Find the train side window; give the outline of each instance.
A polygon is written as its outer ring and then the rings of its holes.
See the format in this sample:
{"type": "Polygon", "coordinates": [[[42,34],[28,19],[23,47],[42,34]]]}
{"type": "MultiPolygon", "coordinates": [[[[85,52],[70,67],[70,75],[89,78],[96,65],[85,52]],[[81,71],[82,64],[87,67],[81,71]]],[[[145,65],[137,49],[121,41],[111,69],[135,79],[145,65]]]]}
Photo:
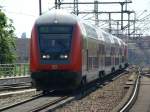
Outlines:
{"type": "Polygon", "coordinates": [[[98,57],[88,57],[88,61],[89,59],[88,63],[89,67],[88,66],[89,70],[92,70],[98,68],[98,57]]]}
{"type": "Polygon", "coordinates": [[[117,46],[119,44],[117,39],[115,38],[114,37],[114,41],[117,46]]]}
{"type": "Polygon", "coordinates": [[[102,55],[106,54],[105,53],[105,46],[103,44],[99,44],[99,53],[102,55]]]}
{"type": "Polygon", "coordinates": [[[111,55],[114,55],[115,53],[115,48],[113,47],[111,47],[111,55]]]}
{"type": "Polygon", "coordinates": [[[98,57],[93,57],[93,68],[98,68],[98,57]]]}
{"type": "Polygon", "coordinates": [[[88,57],[88,67],[90,71],[92,68],[92,57],[88,57]]]}
{"type": "Polygon", "coordinates": [[[96,30],[98,34],[99,39],[100,38],[102,38],[103,37],[102,32],[100,28],[99,28],[96,30]]]}
{"type": "Polygon", "coordinates": [[[119,54],[122,55],[122,48],[119,49],[119,54]]]}
{"type": "Polygon", "coordinates": [[[102,55],[106,54],[105,53],[105,45],[102,45],[102,55]]]}
{"type": "Polygon", "coordinates": [[[111,64],[111,56],[107,57],[105,57],[105,66],[110,66],[111,64]]]}
{"type": "Polygon", "coordinates": [[[109,38],[110,35],[105,32],[102,33],[104,38],[106,42],[111,43],[110,36],[109,38]]]}

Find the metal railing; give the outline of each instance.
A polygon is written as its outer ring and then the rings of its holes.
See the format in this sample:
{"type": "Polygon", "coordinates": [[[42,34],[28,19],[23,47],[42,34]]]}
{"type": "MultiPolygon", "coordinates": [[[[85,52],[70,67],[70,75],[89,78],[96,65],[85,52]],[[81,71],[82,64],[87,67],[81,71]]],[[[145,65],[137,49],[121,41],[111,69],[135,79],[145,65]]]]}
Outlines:
{"type": "Polygon", "coordinates": [[[25,76],[29,75],[29,64],[27,63],[16,63],[12,64],[0,64],[0,78],[3,77],[10,77],[21,76],[25,76]]]}

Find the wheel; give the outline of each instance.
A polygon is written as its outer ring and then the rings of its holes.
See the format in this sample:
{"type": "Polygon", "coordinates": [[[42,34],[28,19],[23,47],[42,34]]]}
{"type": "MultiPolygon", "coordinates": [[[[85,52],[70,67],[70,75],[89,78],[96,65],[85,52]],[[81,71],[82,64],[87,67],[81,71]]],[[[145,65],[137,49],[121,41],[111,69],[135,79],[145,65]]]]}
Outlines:
{"type": "Polygon", "coordinates": [[[86,86],[87,82],[86,81],[86,77],[83,77],[81,81],[81,90],[84,95],[84,91],[86,90],[86,86]]]}
{"type": "Polygon", "coordinates": [[[113,73],[115,73],[115,68],[113,67],[111,71],[113,73]]]}

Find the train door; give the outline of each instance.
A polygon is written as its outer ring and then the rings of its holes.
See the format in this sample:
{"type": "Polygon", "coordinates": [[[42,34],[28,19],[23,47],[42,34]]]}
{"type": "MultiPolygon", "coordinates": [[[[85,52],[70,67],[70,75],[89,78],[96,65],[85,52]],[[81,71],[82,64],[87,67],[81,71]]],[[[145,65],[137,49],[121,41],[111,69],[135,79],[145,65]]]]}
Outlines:
{"type": "Polygon", "coordinates": [[[87,79],[88,77],[89,81],[91,81],[98,78],[98,68],[99,64],[98,59],[98,41],[96,39],[90,38],[89,37],[88,44],[88,74],[87,79]]]}
{"type": "Polygon", "coordinates": [[[99,71],[104,71],[104,66],[105,68],[104,64],[105,66],[105,47],[104,43],[99,43],[99,71]]]}
{"type": "Polygon", "coordinates": [[[86,77],[88,82],[92,81],[92,80],[96,79],[97,76],[95,75],[98,75],[97,70],[98,72],[97,68],[98,70],[98,62],[97,64],[98,60],[97,54],[97,50],[98,46],[97,48],[98,38],[97,33],[94,27],[87,24],[84,24],[85,30],[86,30],[87,44],[87,52],[86,50],[87,54],[86,52],[87,60],[87,66],[86,64],[87,68],[87,72],[86,70],[87,74],[86,77]]]}
{"type": "Polygon", "coordinates": [[[87,44],[88,38],[87,38],[83,36],[82,40],[83,39],[82,43],[83,41],[82,55],[82,74],[83,76],[87,74],[88,68],[88,63],[87,58],[88,60],[88,48],[87,44]]]}
{"type": "Polygon", "coordinates": [[[116,71],[115,70],[115,54],[114,56],[115,52],[115,48],[114,43],[111,47],[111,60],[112,72],[116,71]]]}

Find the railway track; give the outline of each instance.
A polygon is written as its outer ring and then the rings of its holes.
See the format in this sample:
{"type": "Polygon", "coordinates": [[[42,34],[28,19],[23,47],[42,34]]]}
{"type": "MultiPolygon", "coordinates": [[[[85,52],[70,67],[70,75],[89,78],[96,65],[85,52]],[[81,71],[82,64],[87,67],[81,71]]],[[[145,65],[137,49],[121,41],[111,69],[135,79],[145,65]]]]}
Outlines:
{"type": "MultiPolygon", "coordinates": [[[[78,95],[72,103],[66,104],[66,106],[61,106],[61,108],[57,108],[54,112],[66,112],[64,111],[73,112],[82,111],[84,112],[89,111],[87,112],[93,111],[100,112],[106,110],[104,111],[108,111],[110,108],[112,111],[112,107],[114,108],[116,102],[120,100],[112,100],[115,96],[116,93],[119,97],[120,96],[119,91],[121,89],[120,87],[118,91],[118,83],[122,84],[125,82],[121,83],[120,82],[124,79],[129,79],[125,77],[128,77],[128,71],[125,71],[125,72],[117,74],[113,77],[101,83],[102,82],[98,82],[100,81],[95,82],[94,86],[90,86],[92,87],[87,89],[84,94],[82,93],[78,95]],[[112,104],[109,102],[114,101],[116,101],[114,102],[112,102],[112,104]],[[117,85],[117,89],[116,87],[117,85]],[[110,104],[112,105],[109,105],[110,104]]],[[[125,86],[121,87],[124,88],[124,87],[125,86]]],[[[117,112],[116,110],[115,112],[117,112]]]]}
{"type": "Polygon", "coordinates": [[[91,83],[89,83],[85,89],[85,92],[81,93],[80,96],[83,97],[89,94],[94,91],[95,91],[100,88],[107,85],[112,82],[116,80],[125,74],[129,73],[128,72],[128,70],[120,70],[122,71],[117,71],[116,73],[109,75],[111,76],[107,76],[102,80],[104,81],[98,80],[97,80],[91,83]]]}
{"type": "Polygon", "coordinates": [[[13,112],[11,111],[16,112],[33,112],[42,111],[42,110],[47,108],[51,109],[55,108],[58,104],[58,102],[60,106],[60,104],[61,100],[63,104],[66,101],[72,100],[73,98],[74,97],[64,96],[60,97],[56,96],[52,96],[46,95],[46,96],[42,94],[37,95],[39,96],[33,97],[33,98],[19,103],[6,107],[0,109],[1,112],[13,112]]]}
{"type": "Polygon", "coordinates": [[[135,99],[135,103],[134,103],[129,111],[130,112],[149,112],[150,110],[150,99],[149,95],[150,89],[150,71],[146,71],[145,69],[142,69],[140,81],[140,87],[139,89],[137,98],[135,99]]]}
{"type": "Polygon", "coordinates": [[[76,93],[75,94],[70,96],[71,95],[55,95],[54,96],[55,92],[53,92],[47,95],[41,95],[37,97],[35,97],[32,99],[13,105],[3,108],[0,109],[1,112],[11,112],[13,111],[18,112],[22,111],[20,112],[33,112],[42,111],[44,112],[48,110],[52,110],[62,105],[65,105],[63,104],[73,100],[80,99],[81,99],[94,91],[95,91],[102,85],[106,85],[110,82],[115,80],[120,77],[120,76],[124,74],[125,73],[119,73],[119,76],[117,73],[114,77],[114,75],[108,80],[100,83],[99,81],[96,81],[88,85],[87,86],[84,92],[82,90],[82,92],[80,91],[76,93]]]}
{"type": "Polygon", "coordinates": [[[137,72],[136,72],[138,75],[136,79],[135,83],[132,84],[134,84],[132,92],[126,103],[119,109],[119,112],[128,112],[131,108],[137,99],[138,93],[139,93],[140,83],[141,71],[139,67],[137,72]]]}
{"type": "MultiPolygon", "coordinates": [[[[7,111],[11,111],[11,109],[12,109],[19,106],[20,105],[22,105],[26,103],[30,102],[43,96],[42,94],[38,94],[36,95],[31,98],[27,100],[22,101],[18,103],[7,106],[0,108],[0,112],[4,111],[9,112],[7,111]]],[[[17,110],[16,109],[16,111],[17,111],[17,110]]]]}

